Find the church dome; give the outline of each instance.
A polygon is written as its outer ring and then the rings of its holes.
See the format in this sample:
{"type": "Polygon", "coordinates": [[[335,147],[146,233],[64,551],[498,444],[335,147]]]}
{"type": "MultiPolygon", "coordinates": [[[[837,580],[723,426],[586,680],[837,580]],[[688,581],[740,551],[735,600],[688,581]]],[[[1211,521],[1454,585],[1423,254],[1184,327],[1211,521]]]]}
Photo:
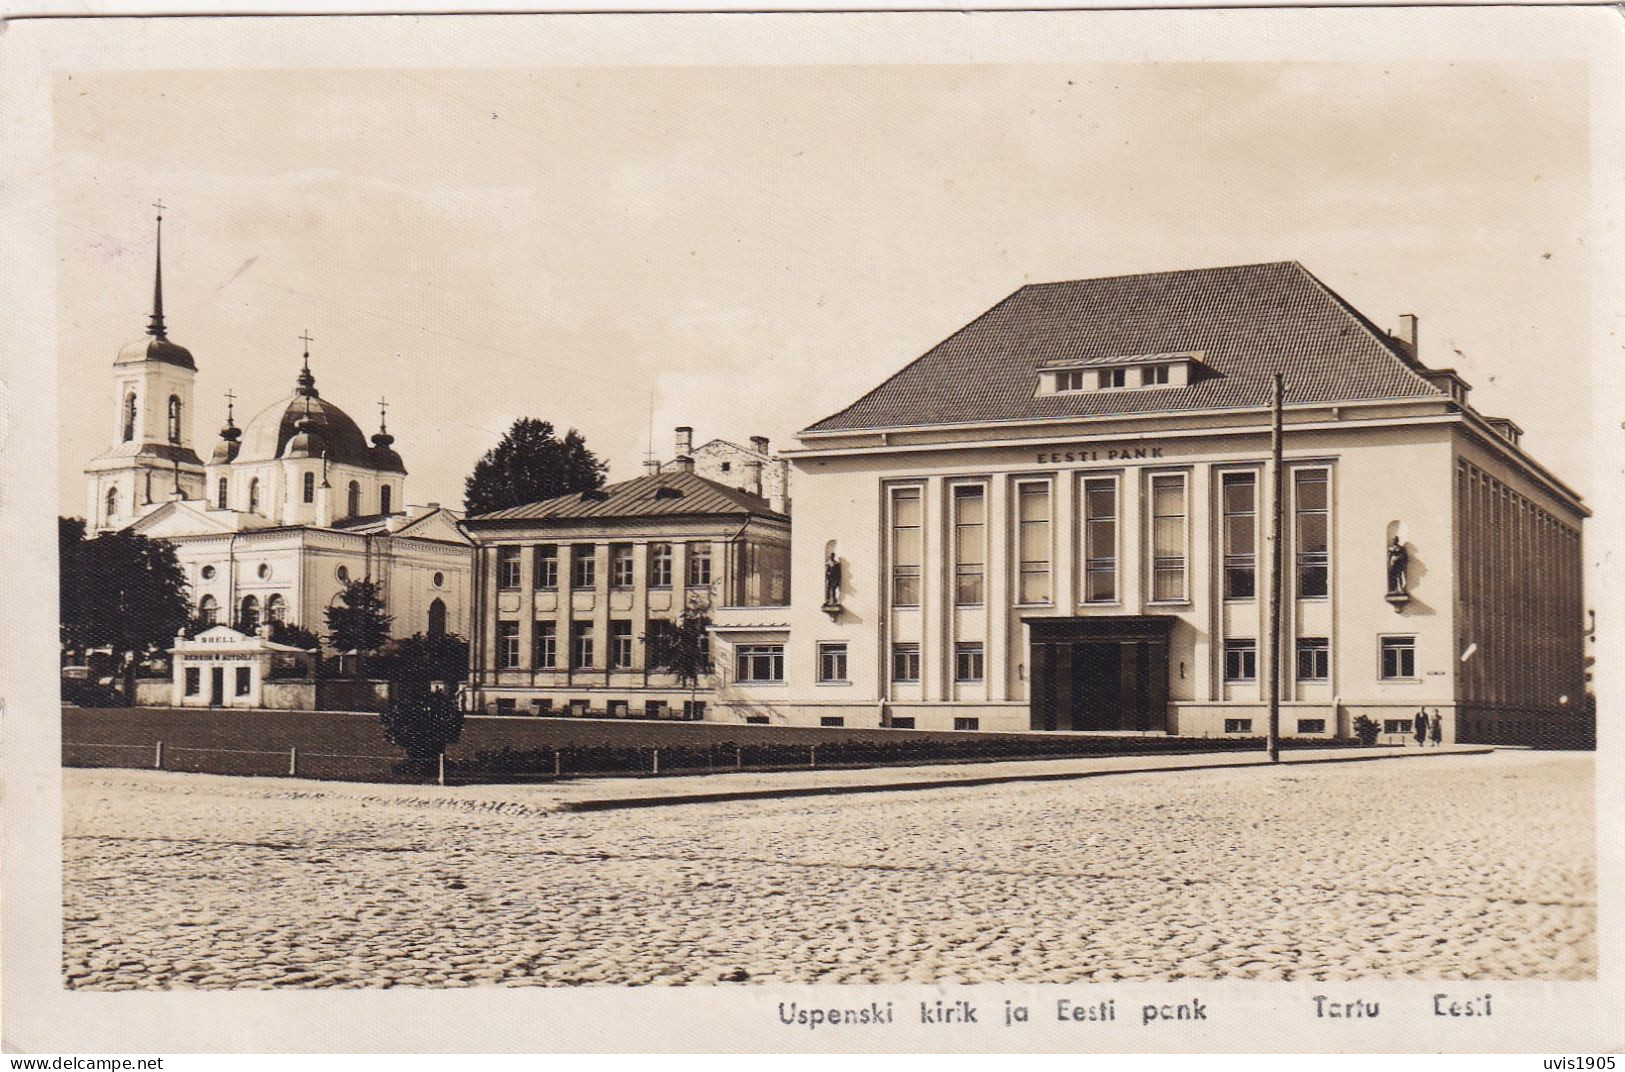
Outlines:
{"type": "Polygon", "coordinates": [[[376,456],[357,424],[339,407],[318,397],[295,393],[259,412],[245,427],[235,462],[263,462],[281,458],[289,444],[297,436],[311,441],[317,455],[324,447],[330,462],[377,469],[376,456]],[[308,416],[308,428],[300,428],[308,416]]]}
{"type": "Polygon", "coordinates": [[[163,337],[149,337],[131,343],[123,347],[115,361],[115,366],[148,362],[166,363],[196,372],[197,367],[189,350],[163,337]]]}

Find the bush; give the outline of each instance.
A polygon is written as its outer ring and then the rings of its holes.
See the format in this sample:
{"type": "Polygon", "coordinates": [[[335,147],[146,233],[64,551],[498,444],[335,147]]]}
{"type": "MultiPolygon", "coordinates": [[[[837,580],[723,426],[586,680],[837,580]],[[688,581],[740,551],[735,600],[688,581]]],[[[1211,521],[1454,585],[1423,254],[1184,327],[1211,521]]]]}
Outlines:
{"type": "Polygon", "coordinates": [[[1353,729],[1356,736],[1363,746],[1374,746],[1380,732],[1379,724],[1364,714],[1356,717],[1353,723],[1353,729]]]}
{"type": "Polygon", "coordinates": [[[461,735],[464,717],[452,694],[437,692],[413,692],[393,700],[380,715],[383,727],[390,740],[404,751],[413,764],[430,764],[461,735]]]}

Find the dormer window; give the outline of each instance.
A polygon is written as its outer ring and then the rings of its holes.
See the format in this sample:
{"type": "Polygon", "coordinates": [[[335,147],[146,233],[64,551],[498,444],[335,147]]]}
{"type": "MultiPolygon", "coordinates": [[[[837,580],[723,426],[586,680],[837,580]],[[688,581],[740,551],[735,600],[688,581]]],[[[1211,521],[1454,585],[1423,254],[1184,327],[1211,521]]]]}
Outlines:
{"type": "Polygon", "coordinates": [[[1125,387],[1126,383],[1126,369],[1122,368],[1098,370],[1098,386],[1101,390],[1125,387]]]}
{"type": "Polygon", "coordinates": [[[1080,358],[1058,358],[1043,362],[1039,368],[1037,395],[1083,393],[1098,391],[1186,386],[1214,373],[1204,370],[1204,354],[1192,352],[1099,356],[1080,358]]]}
{"type": "Polygon", "coordinates": [[[1170,384],[1170,366],[1163,364],[1144,367],[1141,371],[1142,375],[1142,385],[1147,386],[1160,386],[1170,384]]]}
{"type": "Polygon", "coordinates": [[[1081,370],[1063,370],[1054,374],[1056,383],[1055,390],[1059,392],[1075,392],[1085,390],[1085,372],[1081,370]]]}

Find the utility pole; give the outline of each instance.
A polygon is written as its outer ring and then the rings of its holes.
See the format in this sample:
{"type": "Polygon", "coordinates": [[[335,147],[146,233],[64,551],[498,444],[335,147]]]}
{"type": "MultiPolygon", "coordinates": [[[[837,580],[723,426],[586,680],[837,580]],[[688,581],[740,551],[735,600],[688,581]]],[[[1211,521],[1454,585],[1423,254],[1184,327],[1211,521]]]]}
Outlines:
{"type": "Polygon", "coordinates": [[[1269,637],[1265,647],[1268,715],[1267,732],[1267,749],[1270,762],[1279,762],[1280,682],[1281,612],[1283,580],[1283,565],[1281,532],[1283,516],[1283,476],[1282,415],[1284,386],[1282,374],[1276,373],[1273,378],[1271,438],[1271,466],[1272,494],[1269,538],[1271,559],[1270,576],[1269,637]]]}

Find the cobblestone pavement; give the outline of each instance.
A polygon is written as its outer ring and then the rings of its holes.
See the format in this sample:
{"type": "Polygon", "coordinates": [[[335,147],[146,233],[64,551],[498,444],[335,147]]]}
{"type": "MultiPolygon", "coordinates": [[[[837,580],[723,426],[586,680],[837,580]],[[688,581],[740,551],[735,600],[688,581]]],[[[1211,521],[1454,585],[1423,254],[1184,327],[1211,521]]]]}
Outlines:
{"type": "Polygon", "coordinates": [[[1588,978],[1596,972],[1591,756],[1505,752],[1407,761],[1118,776],[1079,781],[561,815],[504,793],[415,800],[400,789],[148,772],[65,770],[65,977],[76,988],[1030,981],[1207,978],[1588,978]]]}

